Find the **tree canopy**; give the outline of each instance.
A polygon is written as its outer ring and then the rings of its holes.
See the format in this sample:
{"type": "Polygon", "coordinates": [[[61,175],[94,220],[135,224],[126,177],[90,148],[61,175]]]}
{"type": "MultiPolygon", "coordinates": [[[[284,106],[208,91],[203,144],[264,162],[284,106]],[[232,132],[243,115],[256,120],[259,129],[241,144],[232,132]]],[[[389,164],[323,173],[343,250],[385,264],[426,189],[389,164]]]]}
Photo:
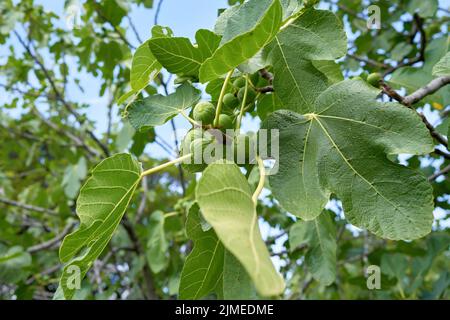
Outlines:
{"type": "MultiPolygon", "coordinates": [[[[362,0],[227,0],[217,13],[215,25],[202,27],[188,38],[175,34],[169,19],[161,26],[159,16],[170,0],[84,0],[66,0],[60,13],[44,1],[26,0],[0,2],[0,272],[0,299],[269,299],[449,299],[450,276],[450,179],[449,123],[450,107],[449,9],[443,1],[387,0],[366,1],[362,0]],[[212,163],[196,159],[205,149],[215,154],[212,163]],[[145,34],[137,26],[136,13],[145,13],[145,34]],[[380,286],[373,288],[371,280],[378,275],[380,286]],[[278,149],[278,157],[266,152],[278,149]]],[[[190,0],[191,11],[203,10],[190,0]]]]}

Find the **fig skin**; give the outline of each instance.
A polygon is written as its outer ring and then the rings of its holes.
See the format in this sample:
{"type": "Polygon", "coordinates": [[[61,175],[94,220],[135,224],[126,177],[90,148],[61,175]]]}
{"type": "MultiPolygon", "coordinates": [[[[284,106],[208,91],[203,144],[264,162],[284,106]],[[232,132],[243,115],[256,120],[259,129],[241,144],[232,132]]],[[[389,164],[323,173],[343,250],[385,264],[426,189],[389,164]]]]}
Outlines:
{"type": "Polygon", "coordinates": [[[193,117],[195,121],[198,121],[202,123],[202,125],[208,125],[213,123],[215,116],[215,109],[214,105],[209,102],[204,101],[200,101],[194,108],[193,113],[193,117]]]}
{"type": "Polygon", "coordinates": [[[233,129],[233,118],[228,115],[224,114],[221,114],[219,117],[219,128],[223,131],[227,130],[228,129],[233,129]]]}
{"type": "MultiPolygon", "coordinates": [[[[247,88],[247,93],[246,104],[250,104],[251,103],[255,100],[256,96],[256,93],[254,89],[250,87],[247,88]]],[[[241,88],[238,92],[238,98],[240,102],[242,102],[244,98],[245,94],[245,88],[241,88]]]]}
{"type": "Polygon", "coordinates": [[[240,77],[235,80],[234,79],[233,86],[238,89],[245,87],[246,81],[247,80],[243,77],[240,77]]]}
{"type": "Polygon", "coordinates": [[[239,101],[232,93],[228,93],[224,95],[223,101],[224,105],[227,109],[232,110],[238,107],[239,105],[239,101]]]}
{"type": "Polygon", "coordinates": [[[380,88],[380,82],[382,79],[382,77],[380,73],[371,73],[367,78],[367,82],[371,85],[378,88],[379,86],[380,88]]]}

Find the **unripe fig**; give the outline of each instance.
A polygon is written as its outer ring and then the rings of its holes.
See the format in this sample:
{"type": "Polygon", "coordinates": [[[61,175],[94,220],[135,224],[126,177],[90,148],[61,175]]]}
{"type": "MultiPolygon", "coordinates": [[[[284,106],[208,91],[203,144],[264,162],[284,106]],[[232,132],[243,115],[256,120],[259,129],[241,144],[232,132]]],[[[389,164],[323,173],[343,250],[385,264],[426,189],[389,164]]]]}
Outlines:
{"type": "Polygon", "coordinates": [[[209,102],[204,101],[200,101],[194,108],[193,112],[193,116],[194,120],[201,122],[204,125],[212,124],[214,120],[215,116],[215,109],[214,105],[209,102]]]}
{"type": "Polygon", "coordinates": [[[181,147],[182,154],[186,154],[189,153],[189,150],[191,142],[195,140],[195,139],[202,138],[204,133],[203,134],[203,130],[199,128],[194,128],[187,133],[182,142],[181,147]]]}
{"type": "Polygon", "coordinates": [[[199,138],[192,141],[189,148],[191,153],[194,155],[197,152],[203,152],[203,149],[213,141],[212,139],[204,138],[199,138]]]}
{"type": "Polygon", "coordinates": [[[234,79],[233,86],[238,89],[245,87],[246,81],[247,80],[243,77],[240,77],[235,80],[234,79]]]}
{"type": "MultiPolygon", "coordinates": [[[[256,97],[256,93],[254,89],[250,87],[248,87],[247,92],[246,104],[252,103],[256,97]]],[[[245,94],[245,87],[240,89],[239,88],[238,97],[239,101],[243,101],[245,94]]]]}
{"type": "Polygon", "coordinates": [[[224,95],[223,102],[225,107],[231,110],[235,109],[239,104],[239,101],[232,93],[228,93],[224,95]]]}
{"type": "Polygon", "coordinates": [[[230,116],[225,114],[221,114],[219,117],[219,128],[222,130],[232,129],[233,127],[233,120],[230,116]]]}
{"type": "Polygon", "coordinates": [[[367,78],[367,82],[371,85],[378,88],[380,86],[380,82],[382,79],[382,77],[380,73],[371,73],[367,78]]]}

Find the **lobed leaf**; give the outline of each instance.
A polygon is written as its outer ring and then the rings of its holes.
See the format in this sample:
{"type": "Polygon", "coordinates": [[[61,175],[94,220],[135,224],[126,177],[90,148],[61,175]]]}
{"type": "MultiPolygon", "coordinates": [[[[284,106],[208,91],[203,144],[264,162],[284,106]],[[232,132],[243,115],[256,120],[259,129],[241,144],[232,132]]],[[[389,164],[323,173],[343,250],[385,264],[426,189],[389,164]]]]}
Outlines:
{"type": "Polygon", "coordinates": [[[139,46],[133,56],[131,69],[130,74],[130,85],[134,92],[138,92],[146,87],[158,74],[162,66],[155,57],[149,47],[149,39],[139,46]]]}
{"type": "Polygon", "coordinates": [[[61,245],[59,253],[60,259],[65,265],[60,281],[60,285],[66,299],[72,299],[76,289],[71,282],[74,270],[78,270],[82,279],[95,260],[102,252],[108,243],[121,220],[137,186],[140,180],[142,170],[141,165],[128,154],[122,153],[113,156],[102,161],[94,168],[90,177],[81,189],[77,202],[76,212],[80,219],[80,225],[79,229],[65,237],[61,245]]]}
{"type": "Polygon", "coordinates": [[[282,9],[279,0],[250,0],[231,12],[227,17],[226,25],[223,31],[223,35],[221,45],[210,58],[206,59],[200,68],[200,82],[205,83],[220,77],[255,55],[275,37],[281,25],[282,19],[282,9]]]}
{"type": "Polygon", "coordinates": [[[331,86],[316,99],[313,112],[302,114],[283,110],[272,113],[266,121],[263,128],[280,130],[280,148],[279,171],[269,179],[274,195],[285,209],[305,220],[313,220],[320,214],[333,193],[342,201],[345,214],[349,222],[360,228],[365,228],[383,238],[408,240],[421,237],[430,232],[433,219],[433,201],[432,188],[424,176],[419,172],[392,162],[387,158],[387,154],[426,154],[433,151],[433,142],[424,124],[415,112],[396,103],[383,103],[375,101],[379,92],[361,80],[347,80],[331,86]]]}
{"type": "Polygon", "coordinates": [[[159,62],[170,72],[174,74],[182,74],[186,76],[191,76],[198,77],[198,72],[203,61],[212,55],[219,45],[221,37],[208,30],[200,29],[196,34],[197,46],[192,45],[188,38],[176,37],[166,37],[151,39],[148,44],[151,51],[159,62]]]}
{"type": "Polygon", "coordinates": [[[138,100],[132,103],[127,110],[128,119],[135,129],[141,130],[164,124],[172,118],[198,102],[201,96],[201,92],[195,88],[188,84],[183,84],[177,88],[175,92],[167,96],[159,95],[153,95],[141,100],[138,100]]]}
{"type": "Polygon", "coordinates": [[[219,162],[209,165],[204,172],[196,188],[196,198],[205,219],[213,228],[226,249],[236,257],[246,270],[252,279],[258,292],[264,297],[280,295],[284,289],[284,281],[275,269],[273,265],[259,229],[255,203],[253,202],[250,187],[245,177],[240,171],[237,165],[226,162],[219,162]]]}

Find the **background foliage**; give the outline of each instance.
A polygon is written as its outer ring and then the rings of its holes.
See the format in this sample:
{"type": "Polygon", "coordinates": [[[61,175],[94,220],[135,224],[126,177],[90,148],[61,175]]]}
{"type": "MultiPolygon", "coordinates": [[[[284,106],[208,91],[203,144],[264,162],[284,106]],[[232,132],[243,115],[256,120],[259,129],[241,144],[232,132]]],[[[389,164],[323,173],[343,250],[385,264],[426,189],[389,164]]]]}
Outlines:
{"type": "MultiPolygon", "coordinates": [[[[143,63],[149,64],[147,46],[140,46],[152,33],[167,34],[168,29],[152,27],[152,19],[148,19],[148,34],[139,35],[130,16],[130,10],[144,11],[157,22],[158,13],[164,9],[164,2],[107,0],[103,1],[81,1],[83,9],[77,27],[70,30],[58,15],[31,0],[7,0],[0,3],[0,85],[2,89],[0,107],[0,201],[0,297],[4,299],[51,299],[56,291],[62,267],[57,253],[61,240],[78,226],[75,200],[91,168],[104,158],[128,150],[148,169],[179,154],[180,141],[165,131],[149,128],[138,132],[120,115],[125,106],[123,95],[129,92],[133,94],[145,87],[142,98],[159,92],[166,96],[173,92],[173,80],[166,71],[152,78],[151,84],[130,72],[133,55],[142,54],[143,63]],[[99,85],[98,97],[108,101],[107,106],[91,106],[83,102],[84,75],[92,76],[99,85]],[[95,119],[89,115],[92,107],[105,108],[104,117],[95,119]]],[[[385,240],[347,224],[339,201],[331,201],[327,215],[321,215],[320,230],[311,222],[300,222],[281,208],[271,193],[267,192],[257,206],[264,239],[273,260],[286,281],[285,299],[341,299],[398,298],[429,299],[448,298],[450,281],[449,187],[450,153],[438,140],[434,151],[424,156],[401,155],[390,159],[422,172],[432,183],[435,204],[433,231],[423,238],[411,241],[385,240]],[[382,290],[367,290],[364,269],[372,264],[382,266],[382,290]],[[324,239],[328,246],[317,246],[318,238],[324,239]]],[[[214,231],[201,229],[204,224],[193,201],[196,177],[180,167],[172,167],[142,179],[119,227],[99,259],[94,262],[75,297],[81,299],[175,299],[181,290],[188,297],[200,298],[215,291],[198,288],[194,291],[188,286],[196,280],[179,280],[183,264],[193,244],[207,247],[220,244],[214,231]],[[201,244],[204,233],[216,241],[201,244]]],[[[448,52],[449,7],[445,2],[404,0],[386,1],[339,0],[321,2],[319,6],[334,12],[344,24],[348,39],[348,53],[337,61],[345,79],[357,77],[366,78],[369,73],[380,72],[386,82],[384,101],[395,99],[392,89],[406,96],[430,82],[436,76],[449,74],[442,59],[448,52]],[[370,3],[381,7],[381,30],[368,30],[366,24],[370,3]]],[[[171,66],[170,56],[157,51],[165,46],[163,36],[151,44],[152,53],[163,61],[167,70],[208,81],[213,68],[199,66],[215,45],[214,35],[204,30],[196,35],[197,48],[185,42],[194,63],[171,66]]],[[[424,114],[440,136],[448,135],[450,90],[446,87],[414,104],[415,108],[424,114]]],[[[232,254],[220,246],[228,270],[224,268],[228,297],[255,297],[254,287],[244,269],[241,273],[229,272],[240,266],[232,254]]],[[[250,124],[265,119],[276,103],[260,100],[256,110],[244,119],[250,124]]],[[[322,52],[322,60],[333,60],[345,53],[346,49],[330,44],[330,50],[322,52]]],[[[171,120],[171,129],[190,126],[180,117],[171,120]]],[[[294,63],[305,64],[311,52],[305,49],[294,63]]],[[[216,97],[218,89],[208,86],[206,92],[216,97]]],[[[274,86],[282,90],[290,90],[282,84],[275,79],[274,86]]],[[[248,189],[257,183],[257,178],[250,176],[248,189]]],[[[76,1],[66,1],[65,6],[67,13],[76,1]]],[[[259,32],[262,40],[271,33],[259,32]]],[[[315,68],[327,67],[316,62],[315,68]]],[[[198,9],[192,0],[192,11],[198,9]]],[[[274,57],[280,48],[273,48],[274,57]]],[[[217,289],[214,282],[208,289],[217,289]]],[[[219,265],[225,263],[209,258],[219,265]]],[[[228,1],[232,5],[240,1],[228,1]]]]}

